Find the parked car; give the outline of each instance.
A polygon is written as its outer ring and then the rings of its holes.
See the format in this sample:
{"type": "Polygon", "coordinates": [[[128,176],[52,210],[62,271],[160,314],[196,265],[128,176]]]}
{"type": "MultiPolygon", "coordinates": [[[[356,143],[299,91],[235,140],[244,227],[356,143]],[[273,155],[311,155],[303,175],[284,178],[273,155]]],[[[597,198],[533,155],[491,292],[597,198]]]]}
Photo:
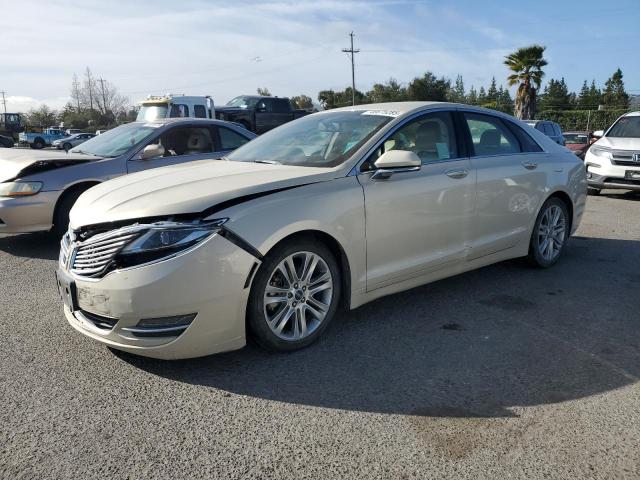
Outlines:
{"type": "Polygon", "coordinates": [[[565,142],[560,125],[556,123],[551,121],[541,120],[530,120],[524,122],[532,127],[540,131],[546,135],[558,144],[564,146],[565,142]]]}
{"type": "Polygon", "coordinates": [[[596,195],[603,189],[620,189],[640,191],[640,110],[623,115],[604,133],[602,137],[589,148],[585,156],[589,189],[589,193],[596,195]]]}
{"type": "Polygon", "coordinates": [[[8,136],[0,135],[0,147],[10,148],[14,146],[14,139],[8,136]]]}
{"type": "Polygon", "coordinates": [[[62,139],[52,141],[52,146],[58,149],[64,149],[65,151],[69,151],[72,148],[96,136],[95,134],[87,133],[76,133],[62,139]]]}
{"type": "Polygon", "coordinates": [[[93,138],[63,154],[56,151],[45,151],[36,153],[26,150],[17,150],[0,154],[0,229],[0,233],[27,232],[54,229],[60,236],[67,228],[69,211],[76,200],[84,191],[101,182],[122,175],[169,165],[205,159],[216,159],[252,139],[255,135],[240,127],[217,120],[193,119],[167,119],[154,122],[135,122],[123,125],[93,138]]]}
{"type": "Polygon", "coordinates": [[[237,123],[242,125],[247,129],[253,132],[260,134],[270,130],[290,121],[309,114],[309,112],[302,110],[294,110],[288,98],[257,96],[251,96],[244,95],[235,98],[228,102],[226,106],[216,108],[216,114],[217,118],[237,123]]]}
{"type": "Polygon", "coordinates": [[[138,103],[140,107],[137,116],[137,121],[153,121],[166,118],[216,118],[213,100],[210,96],[188,96],[182,95],[168,94],[161,96],[156,96],[150,95],[144,100],[138,103]]]}
{"type": "Polygon", "coordinates": [[[570,132],[564,132],[563,136],[565,140],[565,146],[576,154],[580,158],[584,160],[585,155],[592,142],[592,132],[584,131],[574,131],[570,132]]]}
{"type": "Polygon", "coordinates": [[[69,128],[71,129],[66,129],[65,131],[69,136],[81,133],[83,133],[81,129],[75,129],[69,128]]]}
{"type": "Polygon", "coordinates": [[[526,257],[538,267],[549,267],[559,260],[570,234],[578,227],[586,202],[585,165],[572,153],[510,116],[491,110],[434,101],[365,105],[325,111],[290,122],[237,149],[223,161],[169,167],[111,180],[84,192],[72,210],[69,232],[62,238],[58,278],[66,316],[73,329],[112,347],[141,355],[169,359],[200,356],[240,348],[249,334],[268,350],[285,351],[304,347],[316,340],[329,325],[339,305],[355,308],[379,297],[510,258],[526,257]]]}
{"type": "Polygon", "coordinates": [[[22,132],[24,129],[22,122],[22,118],[21,114],[17,113],[0,113],[0,134],[7,136],[13,136],[14,134],[22,132]]]}
{"type": "Polygon", "coordinates": [[[96,130],[95,134],[98,135],[100,135],[104,133],[109,130],[103,129],[101,130],[96,130]]]}
{"type": "Polygon", "coordinates": [[[66,132],[60,129],[51,127],[43,130],[42,132],[32,133],[23,132],[19,134],[19,143],[24,144],[28,144],[31,148],[40,149],[44,148],[46,146],[52,146],[53,141],[65,138],[69,136],[66,132]]]}

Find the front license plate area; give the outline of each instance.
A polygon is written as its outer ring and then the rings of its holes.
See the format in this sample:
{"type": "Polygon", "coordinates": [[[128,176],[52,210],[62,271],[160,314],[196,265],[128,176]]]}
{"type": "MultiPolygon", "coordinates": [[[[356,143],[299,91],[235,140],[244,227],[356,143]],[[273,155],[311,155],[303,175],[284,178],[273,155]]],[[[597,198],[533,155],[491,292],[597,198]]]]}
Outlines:
{"type": "Polygon", "coordinates": [[[65,306],[67,306],[71,312],[73,312],[78,309],[77,296],[77,291],[75,283],[72,278],[59,270],[56,273],[56,280],[59,294],[65,306]]]}
{"type": "Polygon", "coordinates": [[[629,180],[636,180],[640,181],[640,171],[635,171],[626,170],[625,174],[625,178],[629,180]]]}

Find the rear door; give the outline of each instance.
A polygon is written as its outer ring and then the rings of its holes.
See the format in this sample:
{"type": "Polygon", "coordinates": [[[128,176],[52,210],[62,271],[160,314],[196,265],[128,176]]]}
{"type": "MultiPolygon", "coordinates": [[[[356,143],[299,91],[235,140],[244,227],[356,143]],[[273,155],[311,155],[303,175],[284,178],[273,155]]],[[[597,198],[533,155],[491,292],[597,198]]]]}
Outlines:
{"type": "Polygon", "coordinates": [[[167,129],[144,145],[159,144],[164,147],[164,156],[148,159],[140,159],[140,152],[128,161],[128,173],[193,161],[212,158],[216,156],[214,133],[209,125],[181,125],[167,129]]]}
{"type": "Polygon", "coordinates": [[[452,111],[440,111],[421,115],[393,131],[363,164],[358,178],[363,187],[365,198],[367,256],[367,290],[372,290],[463,262],[466,256],[467,246],[474,209],[475,193],[475,174],[457,134],[452,111]],[[395,149],[413,151],[422,159],[420,171],[396,173],[385,179],[372,179],[373,164],[383,152],[395,149]]]}
{"type": "Polygon", "coordinates": [[[469,259],[475,259],[511,248],[521,241],[528,241],[528,232],[532,216],[537,212],[546,182],[546,174],[538,166],[544,163],[546,155],[535,141],[522,129],[510,121],[488,114],[472,112],[462,112],[463,123],[468,129],[471,154],[471,164],[477,175],[476,195],[476,212],[472,224],[469,259]]]}

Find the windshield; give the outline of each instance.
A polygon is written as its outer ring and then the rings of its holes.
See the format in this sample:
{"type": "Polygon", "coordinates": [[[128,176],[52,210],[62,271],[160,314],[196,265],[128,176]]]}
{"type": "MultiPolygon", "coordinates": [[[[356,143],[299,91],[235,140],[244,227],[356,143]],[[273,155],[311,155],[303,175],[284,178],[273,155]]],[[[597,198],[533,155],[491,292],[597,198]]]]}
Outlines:
{"type": "Polygon", "coordinates": [[[102,157],[116,157],[126,152],[130,149],[139,144],[156,129],[159,125],[135,123],[130,123],[105,132],[86,141],[78,147],[71,150],[71,153],[85,153],[102,157]]]}
{"type": "Polygon", "coordinates": [[[259,99],[259,97],[242,96],[238,96],[228,102],[226,106],[245,108],[252,107],[256,104],[259,99]]]}
{"type": "Polygon", "coordinates": [[[567,134],[563,134],[566,144],[587,144],[588,142],[588,136],[585,134],[581,134],[565,133],[567,134]]]}
{"type": "Polygon", "coordinates": [[[138,113],[136,120],[139,121],[154,121],[154,120],[167,118],[168,109],[168,105],[166,104],[156,104],[142,105],[138,113]]]}
{"type": "Polygon", "coordinates": [[[634,138],[640,138],[640,116],[627,116],[619,119],[610,130],[606,134],[607,137],[634,138]]]}
{"type": "Polygon", "coordinates": [[[290,165],[316,167],[334,167],[343,163],[362,145],[394,117],[385,115],[372,111],[339,111],[310,115],[283,125],[255,139],[236,150],[228,156],[229,160],[238,161],[275,163],[290,165]]]}

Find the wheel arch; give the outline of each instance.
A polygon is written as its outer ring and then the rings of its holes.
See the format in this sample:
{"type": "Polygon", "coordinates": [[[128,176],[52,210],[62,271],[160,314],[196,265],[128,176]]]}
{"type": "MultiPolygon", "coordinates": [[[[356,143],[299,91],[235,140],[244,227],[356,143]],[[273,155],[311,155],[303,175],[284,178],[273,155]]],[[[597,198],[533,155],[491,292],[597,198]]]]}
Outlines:
{"type": "Polygon", "coordinates": [[[556,190],[549,195],[542,204],[540,208],[551,198],[557,198],[562,201],[565,205],[567,209],[568,213],[569,227],[569,232],[571,232],[573,227],[574,217],[574,207],[573,202],[569,194],[562,190],[556,190]]]}
{"type": "Polygon", "coordinates": [[[68,197],[69,195],[84,191],[102,182],[94,180],[90,180],[88,181],[83,181],[67,186],[58,197],[53,211],[52,224],[54,223],[57,215],[64,199],[68,197]]]}
{"type": "MultiPolygon", "coordinates": [[[[348,309],[350,308],[351,300],[351,266],[347,255],[343,247],[335,237],[325,231],[313,229],[305,229],[287,235],[280,239],[270,247],[265,256],[269,255],[274,249],[287,242],[302,238],[310,239],[321,242],[331,251],[338,263],[341,275],[341,295],[340,304],[348,309]]],[[[254,273],[248,286],[250,287],[255,277],[254,273]]]]}

